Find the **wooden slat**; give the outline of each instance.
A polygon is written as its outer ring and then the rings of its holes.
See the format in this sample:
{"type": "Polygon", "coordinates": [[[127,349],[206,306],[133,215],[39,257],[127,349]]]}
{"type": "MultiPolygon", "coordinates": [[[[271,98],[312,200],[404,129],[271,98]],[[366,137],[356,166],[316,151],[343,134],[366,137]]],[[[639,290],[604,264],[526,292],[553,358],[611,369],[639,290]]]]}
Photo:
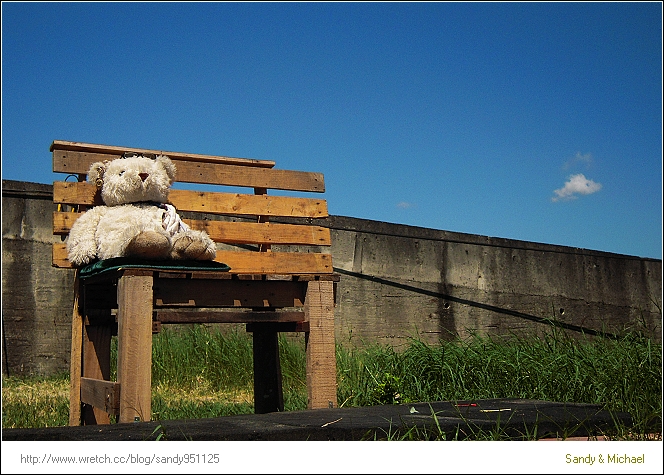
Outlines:
{"type": "Polygon", "coordinates": [[[255,310],[262,308],[268,310],[287,307],[292,308],[303,307],[308,282],[257,280],[224,280],[222,285],[214,279],[158,279],[154,286],[154,294],[155,308],[160,309],[172,308],[191,310],[198,308],[251,308],[255,310]]]}
{"type": "Polygon", "coordinates": [[[310,326],[308,321],[301,321],[299,322],[278,322],[256,323],[246,323],[246,332],[251,333],[257,331],[265,331],[265,330],[277,332],[310,332],[310,326]]]}
{"type": "Polygon", "coordinates": [[[260,244],[283,245],[306,245],[331,246],[331,238],[330,229],[321,226],[268,223],[228,222],[204,220],[185,220],[193,229],[205,230],[211,238],[216,242],[232,244],[260,244]]]}
{"type": "Polygon", "coordinates": [[[80,398],[82,402],[93,406],[113,415],[119,415],[120,399],[120,384],[116,382],[83,377],[80,380],[80,398]]]}
{"type": "Polygon", "coordinates": [[[71,182],[55,181],[53,185],[53,203],[60,204],[95,206],[104,204],[98,191],[97,187],[93,184],[85,182],[71,182]]]}
{"type": "Polygon", "coordinates": [[[245,323],[254,322],[258,323],[265,322],[288,322],[292,323],[304,321],[304,313],[302,310],[298,311],[238,311],[171,309],[168,310],[162,309],[155,312],[157,313],[155,319],[165,324],[178,323],[245,323]]]}
{"type": "Polygon", "coordinates": [[[319,199],[277,196],[192,191],[188,190],[171,190],[169,194],[169,201],[180,211],[190,211],[216,214],[235,215],[298,217],[319,218],[328,217],[327,202],[323,199],[319,199]]]}
{"type": "MultiPolygon", "coordinates": [[[[311,253],[268,252],[230,251],[218,250],[215,260],[226,264],[231,267],[230,273],[239,274],[332,274],[333,270],[331,254],[311,253]]],[[[63,268],[73,268],[72,264],[68,261],[65,243],[53,243],[52,254],[53,266],[63,268]]]]}
{"type": "Polygon", "coordinates": [[[70,212],[59,212],[55,211],[57,212],[53,212],[53,235],[65,235],[69,233],[73,224],[84,213],[70,212]]]}
{"type": "MultiPolygon", "coordinates": [[[[257,195],[211,192],[204,192],[188,190],[175,190],[171,189],[169,195],[169,201],[175,206],[178,211],[188,211],[230,215],[300,217],[319,218],[328,217],[327,202],[323,199],[304,198],[266,195],[257,195]]],[[[59,182],[54,182],[54,203],[91,206],[102,204],[97,187],[91,183],[83,182],[59,182]]]]}
{"type": "MultiPolygon", "coordinates": [[[[126,152],[134,152],[166,155],[173,159],[203,162],[234,164],[248,166],[272,168],[275,164],[274,161],[221,156],[216,156],[176,152],[137,148],[115,146],[56,140],[50,146],[50,152],[57,152],[58,157],[68,151],[86,152],[91,155],[99,155],[101,159],[95,159],[90,162],[109,159],[109,154],[115,157],[119,157],[126,152]]],[[[59,170],[68,173],[80,173],[66,170],[59,170]]]]}
{"type": "Polygon", "coordinates": [[[68,259],[68,255],[65,243],[53,243],[52,248],[52,266],[60,268],[75,268],[68,259]]]}
{"type": "Polygon", "coordinates": [[[223,262],[232,268],[230,272],[240,274],[329,274],[333,273],[332,259],[330,254],[310,253],[266,252],[251,252],[217,251],[216,261],[223,262]]]}
{"type": "Polygon", "coordinates": [[[177,182],[212,184],[296,191],[324,192],[325,188],[323,174],[316,172],[309,172],[289,170],[257,168],[229,165],[222,165],[207,163],[195,163],[179,161],[174,161],[177,168],[177,182]]]}
{"type": "MultiPolygon", "coordinates": [[[[206,231],[212,240],[219,243],[238,244],[303,245],[331,246],[330,229],[319,226],[268,223],[236,222],[184,219],[183,221],[193,229],[206,231]]],[[[83,213],[69,212],[53,212],[53,235],[64,235],[68,234],[73,224],[83,213]]]]}
{"type": "MultiPolygon", "coordinates": [[[[285,170],[243,165],[179,160],[169,156],[173,161],[177,169],[176,181],[180,182],[252,187],[298,191],[325,192],[323,173],[309,172],[290,170],[285,170]]],[[[86,175],[92,163],[116,158],[120,156],[102,155],[71,151],[56,151],[53,156],[53,171],[55,172],[86,175]]]]}
{"type": "MultiPolygon", "coordinates": [[[[320,226],[271,223],[235,222],[185,219],[183,221],[193,229],[206,231],[215,242],[231,244],[266,244],[331,246],[330,229],[320,226]]],[[[83,213],[69,212],[53,212],[53,235],[65,235],[69,233],[73,224],[83,213]]]]}

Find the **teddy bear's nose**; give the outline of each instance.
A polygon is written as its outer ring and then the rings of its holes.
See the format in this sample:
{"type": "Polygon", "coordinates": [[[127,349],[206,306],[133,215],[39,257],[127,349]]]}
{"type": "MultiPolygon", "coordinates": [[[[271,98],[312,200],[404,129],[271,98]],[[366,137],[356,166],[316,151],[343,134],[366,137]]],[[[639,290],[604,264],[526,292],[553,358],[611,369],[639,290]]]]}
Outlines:
{"type": "Polygon", "coordinates": [[[144,181],[148,178],[149,174],[147,173],[139,173],[139,175],[142,181],[144,181]]]}

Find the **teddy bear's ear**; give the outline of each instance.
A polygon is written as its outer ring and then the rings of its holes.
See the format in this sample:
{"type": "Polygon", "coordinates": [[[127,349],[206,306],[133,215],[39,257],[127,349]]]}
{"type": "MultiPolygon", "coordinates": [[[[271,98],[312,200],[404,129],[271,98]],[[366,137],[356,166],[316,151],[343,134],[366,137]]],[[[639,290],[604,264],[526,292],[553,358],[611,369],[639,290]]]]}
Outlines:
{"type": "Polygon", "coordinates": [[[166,172],[171,182],[174,181],[176,174],[176,166],[168,156],[158,155],[156,158],[156,162],[162,166],[166,172]]]}
{"type": "Polygon", "coordinates": [[[106,162],[94,162],[90,167],[88,172],[87,177],[88,182],[93,183],[98,187],[96,188],[101,188],[103,184],[103,179],[106,168],[106,162]]]}

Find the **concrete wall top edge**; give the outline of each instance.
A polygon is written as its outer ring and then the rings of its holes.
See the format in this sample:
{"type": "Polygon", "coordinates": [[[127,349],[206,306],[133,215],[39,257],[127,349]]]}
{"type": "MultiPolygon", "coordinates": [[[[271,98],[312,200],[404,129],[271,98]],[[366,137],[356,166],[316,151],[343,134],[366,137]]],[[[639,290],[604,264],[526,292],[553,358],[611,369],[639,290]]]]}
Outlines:
{"type": "Polygon", "coordinates": [[[582,255],[657,262],[662,263],[662,259],[649,258],[566,246],[517,240],[511,239],[463,233],[392,223],[335,215],[331,215],[324,225],[332,229],[378,234],[415,239],[433,240],[493,247],[498,247],[527,250],[582,255]]]}
{"type": "MultiPolygon", "coordinates": [[[[366,219],[335,215],[317,220],[321,225],[333,229],[363,233],[388,235],[388,236],[451,242],[455,243],[519,249],[536,251],[618,258],[657,262],[662,263],[661,259],[643,257],[551,244],[516,240],[512,239],[448,231],[366,219]]],[[[53,184],[46,184],[2,179],[2,196],[31,198],[36,199],[52,199],[53,184]]],[[[284,219],[283,221],[298,221],[294,219],[284,219]]]]}
{"type": "Polygon", "coordinates": [[[2,179],[2,197],[19,197],[37,199],[48,199],[52,201],[53,197],[53,184],[45,184],[2,179]]]}

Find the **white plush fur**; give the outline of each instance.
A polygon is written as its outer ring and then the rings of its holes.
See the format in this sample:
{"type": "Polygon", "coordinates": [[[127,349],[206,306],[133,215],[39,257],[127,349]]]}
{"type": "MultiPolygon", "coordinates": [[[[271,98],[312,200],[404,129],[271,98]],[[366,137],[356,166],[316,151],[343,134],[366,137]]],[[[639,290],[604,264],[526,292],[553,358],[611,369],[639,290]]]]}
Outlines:
{"type": "Polygon", "coordinates": [[[81,216],[73,225],[67,241],[68,259],[76,266],[84,265],[96,259],[105,259],[114,257],[131,256],[154,259],[184,259],[213,260],[216,254],[216,245],[204,231],[191,230],[182,222],[172,206],[166,204],[170,187],[175,177],[176,167],[167,156],[159,156],[155,159],[142,156],[115,159],[109,162],[98,162],[91,165],[87,180],[101,187],[101,195],[105,205],[96,206],[81,216]]]}

